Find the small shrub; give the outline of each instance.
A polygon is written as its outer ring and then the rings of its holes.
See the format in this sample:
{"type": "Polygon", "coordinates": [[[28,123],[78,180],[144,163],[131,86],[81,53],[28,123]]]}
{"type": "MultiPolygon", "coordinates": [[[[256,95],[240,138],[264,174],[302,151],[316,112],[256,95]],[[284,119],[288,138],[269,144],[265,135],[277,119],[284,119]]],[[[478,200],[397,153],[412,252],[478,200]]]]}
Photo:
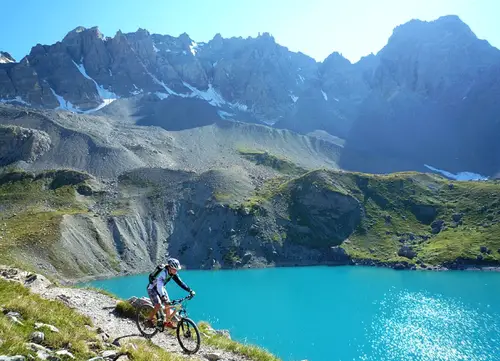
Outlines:
{"type": "Polygon", "coordinates": [[[115,310],[118,315],[122,317],[129,318],[135,318],[136,314],[136,310],[134,306],[132,306],[129,302],[125,301],[119,301],[116,305],[115,310]]]}

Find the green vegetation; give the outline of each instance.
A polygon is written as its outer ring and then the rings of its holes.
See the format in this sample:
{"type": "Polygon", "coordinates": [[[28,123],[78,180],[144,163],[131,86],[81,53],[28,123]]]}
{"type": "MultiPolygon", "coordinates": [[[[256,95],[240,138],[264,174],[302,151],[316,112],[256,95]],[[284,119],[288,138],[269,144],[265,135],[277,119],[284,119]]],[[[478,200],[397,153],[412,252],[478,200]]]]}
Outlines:
{"type": "Polygon", "coordinates": [[[115,309],[116,313],[122,317],[134,319],[136,315],[136,312],[134,306],[132,306],[129,302],[120,300],[116,305],[115,309]]]}
{"type": "Polygon", "coordinates": [[[274,169],[284,174],[293,175],[298,175],[307,172],[303,167],[298,166],[290,160],[286,158],[277,156],[270,153],[266,151],[256,150],[251,149],[239,148],[238,151],[243,157],[259,165],[263,165],[274,169]]]}
{"type": "Polygon", "coordinates": [[[23,325],[15,324],[0,312],[0,337],[4,342],[0,344],[0,354],[14,355],[19,354],[36,356],[35,352],[26,350],[25,343],[29,341],[30,334],[35,331],[34,324],[38,322],[49,324],[58,328],[60,332],[45,332],[44,346],[55,350],[66,349],[72,353],[78,359],[88,359],[96,355],[89,350],[88,343],[98,341],[96,333],[87,329],[84,325],[91,325],[90,319],[79,314],[58,301],[49,301],[31,293],[28,289],[17,283],[0,279],[0,303],[6,310],[20,313],[23,325]]]}
{"type": "Polygon", "coordinates": [[[286,189],[286,186],[291,178],[287,176],[280,176],[282,177],[277,177],[267,180],[261,188],[256,190],[253,195],[247,198],[239,205],[235,208],[245,211],[245,210],[252,214],[257,215],[266,214],[265,206],[271,203],[274,197],[277,197],[283,194],[286,189]]]}
{"type": "Polygon", "coordinates": [[[130,348],[128,351],[129,358],[133,361],[182,361],[187,358],[174,354],[170,353],[158,346],[149,341],[143,340],[138,340],[134,342],[137,348],[135,349],[130,348]]]}
{"type": "MultiPolygon", "coordinates": [[[[280,213],[281,222],[288,225],[287,240],[319,248],[341,245],[352,258],[394,263],[403,261],[414,263],[418,260],[433,265],[448,263],[460,259],[473,263],[477,261],[500,263],[500,183],[492,181],[484,182],[453,182],[439,176],[413,172],[398,173],[387,175],[376,175],[339,171],[315,170],[292,179],[282,177],[273,180],[240,205],[256,216],[261,215],[263,207],[286,208],[286,214],[280,213]],[[416,254],[410,258],[397,255],[403,245],[416,254]],[[309,229],[310,233],[296,233],[296,226],[309,229]]],[[[273,234],[273,238],[278,238],[278,234],[273,234]]]]}
{"type": "Polygon", "coordinates": [[[224,256],[223,258],[226,263],[228,264],[235,265],[240,262],[241,262],[241,259],[238,254],[236,249],[230,248],[224,256]]]}
{"type": "Polygon", "coordinates": [[[233,195],[228,193],[224,193],[219,191],[215,192],[214,192],[213,196],[216,201],[220,203],[226,203],[230,202],[233,198],[233,195]]]}
{"type": "Polygon", "coordinates": [[[43,247],[59,239],[59,226],[63,216],[69,214],[86,213],[86,208],[76,200],[76,187],[89,179],[87,175],[77,172],[63,170],[44,172],[36,176],[30,173],[16,171],[0,175],[0,237],[2,237],[0,244],[0,261],[7,262],[12,260],[11,253],[18,249],[36,246],[43,247]]]}
{"type": "Polygon", "coordinates": [[[222,349],[246,356],[255,361],[279,361],[281,360],[264,349],[256,346],[239,343],[221,335],[211,332],[211,328],[209,324],[205,322],[200,322],[199,327],[202,334],[202,343],[203,343],[222,349]]]}

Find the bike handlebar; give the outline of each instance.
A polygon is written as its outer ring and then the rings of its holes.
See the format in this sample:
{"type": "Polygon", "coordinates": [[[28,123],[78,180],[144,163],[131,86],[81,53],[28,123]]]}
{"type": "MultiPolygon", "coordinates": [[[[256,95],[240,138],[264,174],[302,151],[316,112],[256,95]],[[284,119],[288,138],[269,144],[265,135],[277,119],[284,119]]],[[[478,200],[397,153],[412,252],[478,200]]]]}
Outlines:
{"type": "Polygon", "coordinates": [[[168,302],[169,305],[176,305],[182,303],[183,301],[192,299],[195,296],[191,294],[189,294],[189,295],[179,299],[168,302]]]}

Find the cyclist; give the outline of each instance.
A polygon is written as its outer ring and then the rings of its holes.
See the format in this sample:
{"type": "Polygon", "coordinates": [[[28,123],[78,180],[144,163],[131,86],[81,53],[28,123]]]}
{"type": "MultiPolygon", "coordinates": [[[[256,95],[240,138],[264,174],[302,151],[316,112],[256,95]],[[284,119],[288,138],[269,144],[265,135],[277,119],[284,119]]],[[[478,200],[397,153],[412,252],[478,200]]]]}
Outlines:
{"type": "MultiPolygon", "coordinates": [[[[159,310],[163,319],[164,314],[161,310],[161,302],[165,303],[165,312],[168,320],[164,323],[164,327],[175,328],[175,326],[170,319],[172,311],[168,307],[168,303],[171,302],[164,286],[172,279],[183,289],[189,293],[192,298],[196,293],[182,281],[177,273],[181,268],[180,262],[174,258],[168,258],[165,264],[158,265],[154,271],[149,276],[149,283],[147,289],[148,295],[155,308],[149,315],[149,321],[153,324],[153,318],[159,310]]],[[[161,326],[163,320],[159,319],[156,326],[161,326]]]]}

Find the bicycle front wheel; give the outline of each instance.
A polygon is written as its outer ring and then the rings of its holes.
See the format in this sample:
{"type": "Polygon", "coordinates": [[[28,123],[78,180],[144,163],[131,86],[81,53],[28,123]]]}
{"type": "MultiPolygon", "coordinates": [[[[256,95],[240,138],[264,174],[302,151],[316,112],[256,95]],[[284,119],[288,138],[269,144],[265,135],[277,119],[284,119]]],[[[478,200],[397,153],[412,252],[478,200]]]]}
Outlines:
{"type": "Polygon", "coordinates": [[[183,318],[179,321],[176,332],[178,341],[181,347],[186,353],[190,354],[194,354],[199,350],[201,342],[200,334],[195,322],[188,318],[183,318]]]}
{"type": "Polygon", "coordinates": [[[143,305],[138,308],[136,322],[138,328],[141,333],[144,337],[149,338],[153,337],[158,331],[155,324],[149,321],[149,314],[153,311],[153,307],[147,305],[143,305]]]}

